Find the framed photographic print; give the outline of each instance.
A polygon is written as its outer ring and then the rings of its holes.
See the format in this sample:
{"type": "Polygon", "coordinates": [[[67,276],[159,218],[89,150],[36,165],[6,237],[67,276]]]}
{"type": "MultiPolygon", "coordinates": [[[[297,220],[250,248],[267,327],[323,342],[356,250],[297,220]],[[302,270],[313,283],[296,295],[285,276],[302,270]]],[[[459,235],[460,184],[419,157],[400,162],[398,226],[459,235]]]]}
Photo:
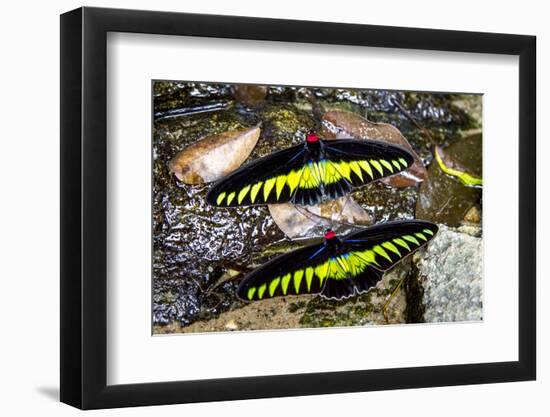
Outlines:
{"type": "Polygon", "coordinates": [[[535,377],[535,37],[528,36],[128,10],[82,8],[61,15],[61,239],[61,401],[85,409],[529,380],[535,377]]]}

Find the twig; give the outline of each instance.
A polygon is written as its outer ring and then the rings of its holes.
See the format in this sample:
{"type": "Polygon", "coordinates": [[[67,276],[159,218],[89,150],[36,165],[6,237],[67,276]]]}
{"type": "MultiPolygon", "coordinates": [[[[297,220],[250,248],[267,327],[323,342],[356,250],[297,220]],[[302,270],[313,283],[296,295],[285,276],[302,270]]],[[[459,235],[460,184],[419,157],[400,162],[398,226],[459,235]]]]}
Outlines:
{"type": "Polygon", "coordinates": [[[431,146],[434,146],[435,144],[433,137],[429,131],[424,127],[408,112],[400,102],[394,99],[393,102],[398,109],[421,131],[426,137],[429,141],[431,146]]]}
{"type": "Polygon", "coordinates": [[[189,116],[209,112],[213,112],[223,110],[230,108],[234,104],[230,101],[219,101],[206,104],[178,108],[154,112],[154,120],[160,120],[184,116],[189,116]]]}

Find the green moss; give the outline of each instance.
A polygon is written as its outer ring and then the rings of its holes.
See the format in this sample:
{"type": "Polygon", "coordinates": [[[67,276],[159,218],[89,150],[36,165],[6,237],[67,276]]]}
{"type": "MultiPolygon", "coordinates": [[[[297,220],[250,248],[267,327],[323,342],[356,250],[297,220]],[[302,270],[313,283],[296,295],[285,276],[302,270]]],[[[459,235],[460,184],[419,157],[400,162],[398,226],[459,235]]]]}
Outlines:
{"type": "Polygon", "coordinates": [[[300,310],[305,309],[306,305],[306,303],[302,301],[298,302],[289,304],[288,310],[290,313],[294,313],[300,310]]]}

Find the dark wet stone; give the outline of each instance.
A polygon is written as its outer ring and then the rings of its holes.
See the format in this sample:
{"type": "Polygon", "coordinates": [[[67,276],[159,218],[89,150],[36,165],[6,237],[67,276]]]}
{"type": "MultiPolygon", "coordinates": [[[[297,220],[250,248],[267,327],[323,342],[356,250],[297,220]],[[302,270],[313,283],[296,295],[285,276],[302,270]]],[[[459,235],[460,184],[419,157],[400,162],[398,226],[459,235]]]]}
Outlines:
{"type": "MultiPolygon", "coordinates": [[[[481,204],[482,190],[464,185],[457,178],[446,175],[436,163],[432,163],[428,171],[429,179],[423,183],[420,189],[416,210],[416,217],[438,223],[443,223],[452,227],[459,226],[470,209],[476,205],[481,204]]],[[[482,152],[482,144],[481,135],[472,135],[457,142],[445,150],[451,159],[452,158],[458,161],[471,172],[480,177],[482,176],[482,166],[481,162],[482,152]]]]}
{"type": "Polygon", "coordinates": [[[184,107],[192,107],[197,105],[206,104],[206,102],[217,101],[221,99],[232,99],[231,90],[229,85],[217,84],[192,83],[163,81],[158,81],[153,83],[154,109],[155,112],[162,111],[184,107]]]}
{"type": "Polygon", "coordinates": [[[254,107],[261,103],[265,98],[267,94],[268,88],[267,86],[255,85],[235,85],[232,89],[235,99],[239,102],[247,106],[254,107]]]}
{"type": "Polygon", "coordinates": [[[454,144],[447,152],[455,163],[459,166],[464,168],[465,171],[481,178],[483,174],[482,169],[482,137],[481,133],[475,133],[464,138],[454,144]]]}
{"type": "Polygon", "coordinates": [[[377,223],[382,221],[401,220],[413,219],[418,195],[417,187],[396,188],[380,182],[376,182],[360,189],[353,194],[355,200],[363,206],[373,219],[373,223],[377,223]]]}

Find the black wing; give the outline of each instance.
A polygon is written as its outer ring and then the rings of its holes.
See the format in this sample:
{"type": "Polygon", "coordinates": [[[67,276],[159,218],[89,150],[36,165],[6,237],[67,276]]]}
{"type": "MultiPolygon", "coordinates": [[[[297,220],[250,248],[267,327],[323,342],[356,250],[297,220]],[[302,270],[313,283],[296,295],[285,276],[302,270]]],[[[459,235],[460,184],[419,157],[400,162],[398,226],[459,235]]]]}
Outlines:
{"type": "Polygon", "coordinates": [[[414,159],[410,152],[399,146],[373,140],[343,139],[339,140],[323,141],[323,158],[319,161],[307,164],[302,176],[302,180],[293,198],[293,203],[305,205],[316,204],[324,200],[335,199],[345,195],[357,188],[379,179],[394,175],[409,168],[413,164],[414,159]]]}
{"type": "Polygon", "coordinates": [[[305,145],[299,145],[264,157],[250,163],[224,178],[215,184],[207,195],[207,200],[211,205],[227,207],[291,202],[295,204],[308,205],[318,204],[323,201],[338,198],[365,184],[397,173],[410,167],[414,161],[412,155],[401,147],[377,141],[345,139],[347,140],[319,141],[320,151],[318,155],[313,155],[305,145]]]}
{"type": "Polygon", "coordinates": [[[350,297],[367,291],[376,285],[386,271],[430,241],[438,231],[437,225],[424,221],[400,221],[380,224],[346,236],[340,244],[334,245],[325,242],[296,250],[278,257],[258,268],[246,276],[238,287],[237,296],[246,301],[260,300],[279,296],[320,293],[325,298],[338,299],[350,297]]]}
{"type": "Polygon", "coordinates": [[[253,161],[215,183],[207,194],[206,198],[208,203],[215,206],[229,207],[281,203],[290,201],[300,179],[301,172],[307,153],[305,146],[301,144],[269,155],[253,161]]]}
{"type": "Polygon", "coordinates": [[[328,280],[321,295],[327,298],[339,299],[366,292],[382,278],[383,273],[426,244],[434,237],[438,230],[438,226],[430,222],[419,220],[382,223],[348,235],[343,240],[343,249],[337,258],[341,280],[328,280]]]}
{"type": "Polygon", "coordinates": [[[326,275],[320,272],[330,255],[330,248],[324,243],[301,248],[277,257],[256,269],[247,275],[240,284],[237,290],[238,297],[246,301],[260,300],[279,296],[320,293],[323,287],[326,275]]]}

